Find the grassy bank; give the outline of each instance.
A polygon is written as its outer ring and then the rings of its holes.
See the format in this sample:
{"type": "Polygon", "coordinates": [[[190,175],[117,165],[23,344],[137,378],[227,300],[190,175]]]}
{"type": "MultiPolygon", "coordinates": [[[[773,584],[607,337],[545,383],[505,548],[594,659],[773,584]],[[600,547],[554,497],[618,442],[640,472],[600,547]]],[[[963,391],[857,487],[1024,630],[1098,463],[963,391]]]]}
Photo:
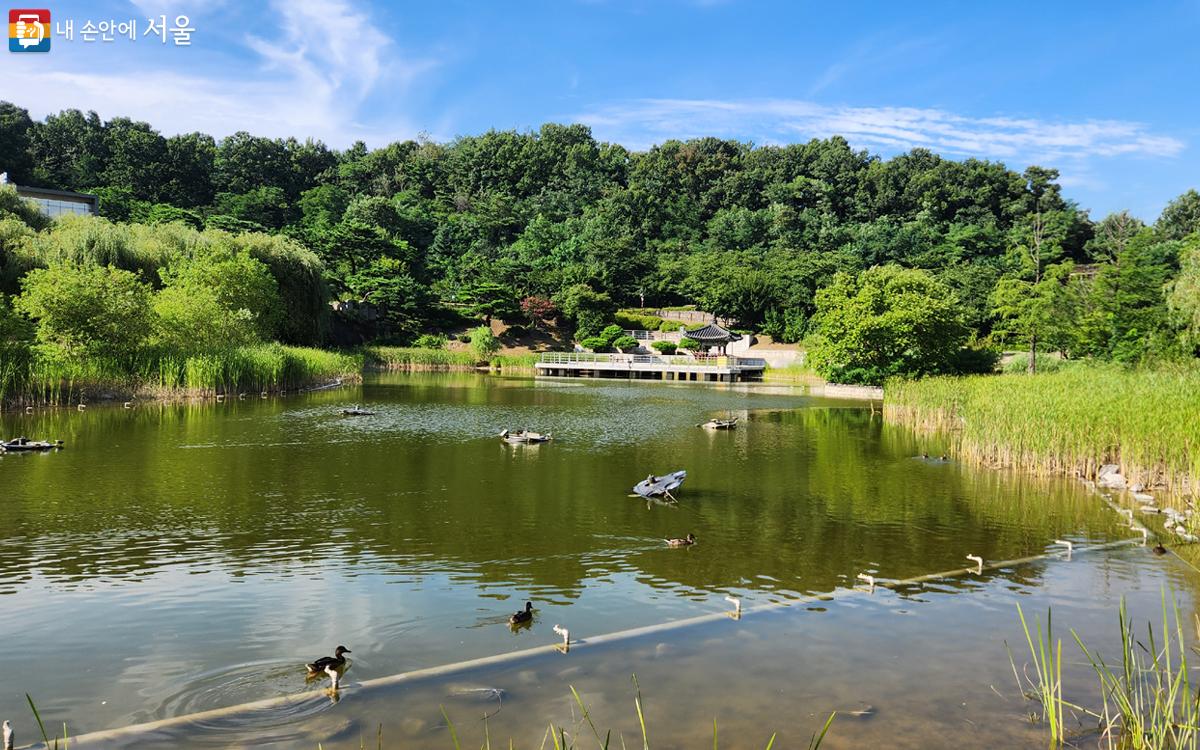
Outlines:
{"type": "Polygon", "coordinates": [[[385,370],[473,370],[479,367],[518,372],[533,372],[537,354],[494,354],[484,363],[479,362],[475,355],[468,351],[456,351],[410,347],[371,346],[364,349],[367,366],[385,370]]]}
{"type": "Polygon", "coordinates": [[[151,351],[141,352],[133,362],[118,362],[95,358],[80,361],[44,358],[35,355],[5,361],[0,367],[0,402],[15,406],[75,403],[87,399],[124,399],[137,397],[182,398],[218,394],[290,390],[338,380],[357,381],[363,368],[364,355],[271,344],[232,348],[218,353],[190,356],[151,351]]]}
{"type": "Polygon", "coordinates": [[[1063,473],[1094,478],[1100,466],[1109,463],[1118,464],[1128,481],[1185,495],[1200,495],[1200,372],[1187,368],[1127,369],[1115,367],[1075,367],[1051,373],[929,378],[917,381],[890,381],[885,390],[884,418],[922,430],[945,431],[954,438],[960,457],[988,465],[1018,468],[1043,473],[1063,473]]]}

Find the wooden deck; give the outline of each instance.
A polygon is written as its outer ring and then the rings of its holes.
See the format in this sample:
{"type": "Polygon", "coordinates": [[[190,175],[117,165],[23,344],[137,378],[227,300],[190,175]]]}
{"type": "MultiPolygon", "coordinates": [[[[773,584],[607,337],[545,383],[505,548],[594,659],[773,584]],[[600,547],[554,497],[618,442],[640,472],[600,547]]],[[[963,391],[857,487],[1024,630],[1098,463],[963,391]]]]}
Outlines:
{"type": "Polygon", "coordinates": [[[534,367],[539,376],[639,379],[667,381],[735,382],[761,379],[766,363],[763,359],[728,356],[661,356],[637,354],[598,354],[582,352],[564,353],[544,353],[534,367]]]}

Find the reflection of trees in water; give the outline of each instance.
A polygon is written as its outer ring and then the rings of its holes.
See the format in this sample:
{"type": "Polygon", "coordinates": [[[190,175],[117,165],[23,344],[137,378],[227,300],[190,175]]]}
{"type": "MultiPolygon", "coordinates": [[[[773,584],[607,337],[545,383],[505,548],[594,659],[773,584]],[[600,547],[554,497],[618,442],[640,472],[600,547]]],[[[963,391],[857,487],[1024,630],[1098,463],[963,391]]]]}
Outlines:
{"type": "MultiPolygon", "coordinates": [[[[1062,534],[1117,535],[1115,519],[1071,484],[915,460],[914,455],[933,446],[861,409],[823,408],[754,412],[738,431],[717,435],[681,426],[669,439],[583,450],[566,443],[520,457],[489,439],[453,442],[385,441],[325,445],[311,423],[279,414],[285,403],[226,406],[181,406],[87,413],[89,435],[111,434],[114,445],[102,450],[69,452],[15,467],[0,533],[0,577],[11,588],[35,573],[59,584],[140,576],[177,563],[240,575],[279,575],[330,569],[380,571],[415,576],[438,571],[464,581],[541,590],[542,595],[575,599],[588,579],[630,573],[649,585],[706,592],[726,588],[822,591],[837,587],[868,567],[891,579],[964,566],[968,552],[991,560],[1030,554],[1062,534]],[[637,477],[676,468],[690,470],[677,509],[653,508],[626,496],[637,477]],[[668,551],[658,540],[692,531],[700,538],[696,549],[668,551]]],[[[417,385],[407,398],[449,398],[484,404],[506,397],[555,403],[597,397],[527,389],[507,395],[483,388],[417,385]]],[[[71,440],[81,418],[57,412],[35,416],[31,432],[71,440]]],[[[665,399],[628,417],[696,422],[674,399],[665,399]]],[[[340,404],[346,393],[316,395],[307,405],[340,404]]],[[[1010,575],[1038,575],[1033,567],[1010,575]]]]}

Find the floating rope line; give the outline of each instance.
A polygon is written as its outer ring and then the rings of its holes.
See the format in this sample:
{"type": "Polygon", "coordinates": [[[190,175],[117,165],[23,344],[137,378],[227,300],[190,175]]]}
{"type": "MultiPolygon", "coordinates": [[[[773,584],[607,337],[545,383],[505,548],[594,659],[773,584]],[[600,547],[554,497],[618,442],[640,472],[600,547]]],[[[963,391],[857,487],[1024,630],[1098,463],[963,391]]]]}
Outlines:
{"type": "MultiPolygon", "coordinates": [[[[723,611],[573,640],[556,628],[569,644],[569,649],[561,642],[432,667],[341,685],[342,692],[357,692],[373,691],[443,677],[473,670],[510,664],[541,656],[561,654],[700,625],[728,621],[732,613],[723,611]]],[[[1070,559],[1073,545],[1065,550],[1056,550],[1035,555],[921,575],[900,580],[882,580],[866,574],[859,574],[858,578],[870,581],[870,589],[848,587],[821,594],[811,594],[783,601],[766,602],[743,608],[738,601],[738,621],[746,615],[767,613],[804,605],[873,594],[876,587],[894,589],[932,581],[978,575],[984,570],[998,570],[1055,558],[1070,559]]],[[[324,689],[275,697],[112,729],[98,731],[73,737],[72,742],[88,747],[90,743],[130,741],[151,733],[173,728],[182,728],[260,711],[267,711],[315,699],[326,700],[330,696],[324,689]]],[[[1090,545],[1073,550],[1077,553],[1096,552],[1144,543],[1144,537],[1090,545]]],[[[40,743],[29,748],[43,748],[40,743]]]]}

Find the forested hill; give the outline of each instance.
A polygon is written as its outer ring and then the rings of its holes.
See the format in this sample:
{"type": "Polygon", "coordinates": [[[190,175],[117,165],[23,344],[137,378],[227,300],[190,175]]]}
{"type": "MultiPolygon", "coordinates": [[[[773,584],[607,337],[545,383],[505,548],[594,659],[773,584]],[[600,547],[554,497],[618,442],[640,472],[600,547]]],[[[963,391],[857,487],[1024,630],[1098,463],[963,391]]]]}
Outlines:
{"type": "Polygon", "coordinates": [[[1123,212],[1097,221],[1062,194],[1054,169],[1031,167],[1020,174],[997,162],[945,159],[920,148],[886,160],[852,147],[839,137],[786,146],[759,146],[714,138],[667,142],[640,153],[595,140],[586,126],[547,124],[535,132],[489,132],[444,143],[408,141],[370,150],[360,143],[338,152],[318,142],[262,138],[241,132],[220,140],[200,133],[163,137],[149,124],[69,110],[36,122],[17,106],[0,102],[0,167],[17,183],[97,193],[103,215],[114,221],[154,224],[181,220],[196,227],[285,233],[318,254],[334,295],[368,297],[387,285],[398,330],[419,332],[426,309],[437,302],[491,299],[499,312],[530,296],[554,299],[566,314],[579,305],[696,304],[788,341],[804,335],[819,291],[841,270],[853,275],[878,264],[928,270],[955,293],[965,325],[978,336],[1017,339],[1028,333],[1017,298],[1006,297],[1002,279],[1034,285],[1054,266],[1063,290],[1081,273],[1102,289],[1105,299],[1076,300],[1072,321],[1038,324],[1049,347],[1103,356],[1164,346],[1188,323],[1174,316],[1165,287],[1180,271],[1183,238],[1200,228],[1200,195],[1192,191],[1172,203],[1152,228],[1123,212]],[[1140,270],[1141,297],[1119,300],[1117,275],[1140,270]],[[1118,321],[1125,308],[1137,310],[1138,320],[1118,321]],[[1097,313],[1088,332],[1080,320],[1097,313]]]}

